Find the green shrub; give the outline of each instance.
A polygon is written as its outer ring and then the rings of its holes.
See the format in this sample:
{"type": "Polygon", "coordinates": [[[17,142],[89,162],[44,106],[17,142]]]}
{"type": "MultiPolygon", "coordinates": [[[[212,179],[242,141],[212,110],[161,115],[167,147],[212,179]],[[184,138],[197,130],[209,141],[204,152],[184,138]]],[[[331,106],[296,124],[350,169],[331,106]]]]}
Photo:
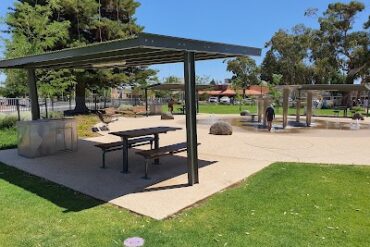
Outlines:
{"type": "Polygon", "coordinates": [[[48,118],[51,119],[62,119],[64,116],[62,112],[53,111],[48,113],[48,118]]]}
{"type": "Polygon", "coordinates": [[[0,117],[0,129],[4,129],[13,128],[16,126],[17,119],[18,120],[16,116],[2,116],[4,117],[0,117]]]}
{"type": "Polygon", "coordinates": [[[353,107],[352,110],[354,110],[356,112],[360,112],[364,109],[362,107],[356,106],[357,107],[353,107]]]}
{"type": "Polygon", "coordinates": [[[133,110],[133,106],[131,105],[127,105],[123,104],[119,106],[118,109],[118,110],[123,111],[132,111],[133,110]]]}

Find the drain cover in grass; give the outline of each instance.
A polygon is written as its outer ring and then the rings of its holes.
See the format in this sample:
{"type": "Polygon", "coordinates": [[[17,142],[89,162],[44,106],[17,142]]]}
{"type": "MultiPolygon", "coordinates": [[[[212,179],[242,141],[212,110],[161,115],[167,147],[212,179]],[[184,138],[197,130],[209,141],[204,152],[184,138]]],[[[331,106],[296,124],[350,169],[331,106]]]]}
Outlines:
{"type": "Polygon", "coordinates": [[[126,247],[139,247],[144,246],[144,242],[145,242],[143,238],[137,237],[131,237],[133,238],[128,238],[125,240],[124,241],[123,246],[126,247]]]}

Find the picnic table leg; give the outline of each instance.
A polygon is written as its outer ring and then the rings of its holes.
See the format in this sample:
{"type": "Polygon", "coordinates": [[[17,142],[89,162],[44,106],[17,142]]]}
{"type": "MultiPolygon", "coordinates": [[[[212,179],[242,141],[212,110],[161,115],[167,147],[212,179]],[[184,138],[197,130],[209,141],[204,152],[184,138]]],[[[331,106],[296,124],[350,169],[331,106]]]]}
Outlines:
{"type": "MultiPolygon", "coordinates": [[[[159,136],[160,135],[156,134],[154,136],[154,149],[158,149],[159,147],[159,136]]],[[[155,165],[159,165],[159,158],[155,158],[157,159],[154,159],[154,163],[155,165]]]]}
{"type": "Polygon", "coordinates": [[[127,138],[122,138],[123,148],[123,166],[122,173],[129,173],[128,166],[128,142],[127,138]]]}

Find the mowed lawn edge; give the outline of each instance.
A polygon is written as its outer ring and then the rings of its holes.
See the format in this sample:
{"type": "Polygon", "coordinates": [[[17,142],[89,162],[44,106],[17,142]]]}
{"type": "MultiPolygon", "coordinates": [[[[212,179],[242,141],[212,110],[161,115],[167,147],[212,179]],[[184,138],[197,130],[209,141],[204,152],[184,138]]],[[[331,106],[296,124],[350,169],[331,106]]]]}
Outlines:
{"type": "Polygon", "coordinates": [[[17,147],[17,133],[15,128],[3,128],[5,129],[0,129],[0,150],[12,149],[17,147]]]}
{"type": "Polygon", "coordinates": [[[2,221],[0,228],[0,241],[3,246],[122,246],[123,239],[133,236],[142,236],[146,241],[146,246],[369,246],[370,242],[368,235],[370,231],[370,167],[316,164],[275,163],[235,186],[219,193],[167,220],[156,221],[146,217],[136,215],[127,211],[91,198],[64,187],[28,174],[0,163],[0,217],[2,221]]]}

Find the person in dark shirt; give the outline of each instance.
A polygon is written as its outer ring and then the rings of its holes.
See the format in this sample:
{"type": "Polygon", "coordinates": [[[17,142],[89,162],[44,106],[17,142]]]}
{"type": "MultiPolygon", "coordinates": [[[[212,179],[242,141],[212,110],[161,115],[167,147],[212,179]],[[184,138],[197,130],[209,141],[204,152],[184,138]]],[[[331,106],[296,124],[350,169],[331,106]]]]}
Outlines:
{"type": "Polygon", "coordinates": [[[271,131],[272,127],[272,123],[275,118],[275,111],[273,105],[271,104],[270,106],[266,108],[265,115],[268,127],[268,131],[271,131]]]}
{"type": "Polygon", "coordinates": [[[174,104],[175,102],[173,98],[170,98],[168,101],[168,111],[171,112],[172,115],[174,108],[174,104]]]}

